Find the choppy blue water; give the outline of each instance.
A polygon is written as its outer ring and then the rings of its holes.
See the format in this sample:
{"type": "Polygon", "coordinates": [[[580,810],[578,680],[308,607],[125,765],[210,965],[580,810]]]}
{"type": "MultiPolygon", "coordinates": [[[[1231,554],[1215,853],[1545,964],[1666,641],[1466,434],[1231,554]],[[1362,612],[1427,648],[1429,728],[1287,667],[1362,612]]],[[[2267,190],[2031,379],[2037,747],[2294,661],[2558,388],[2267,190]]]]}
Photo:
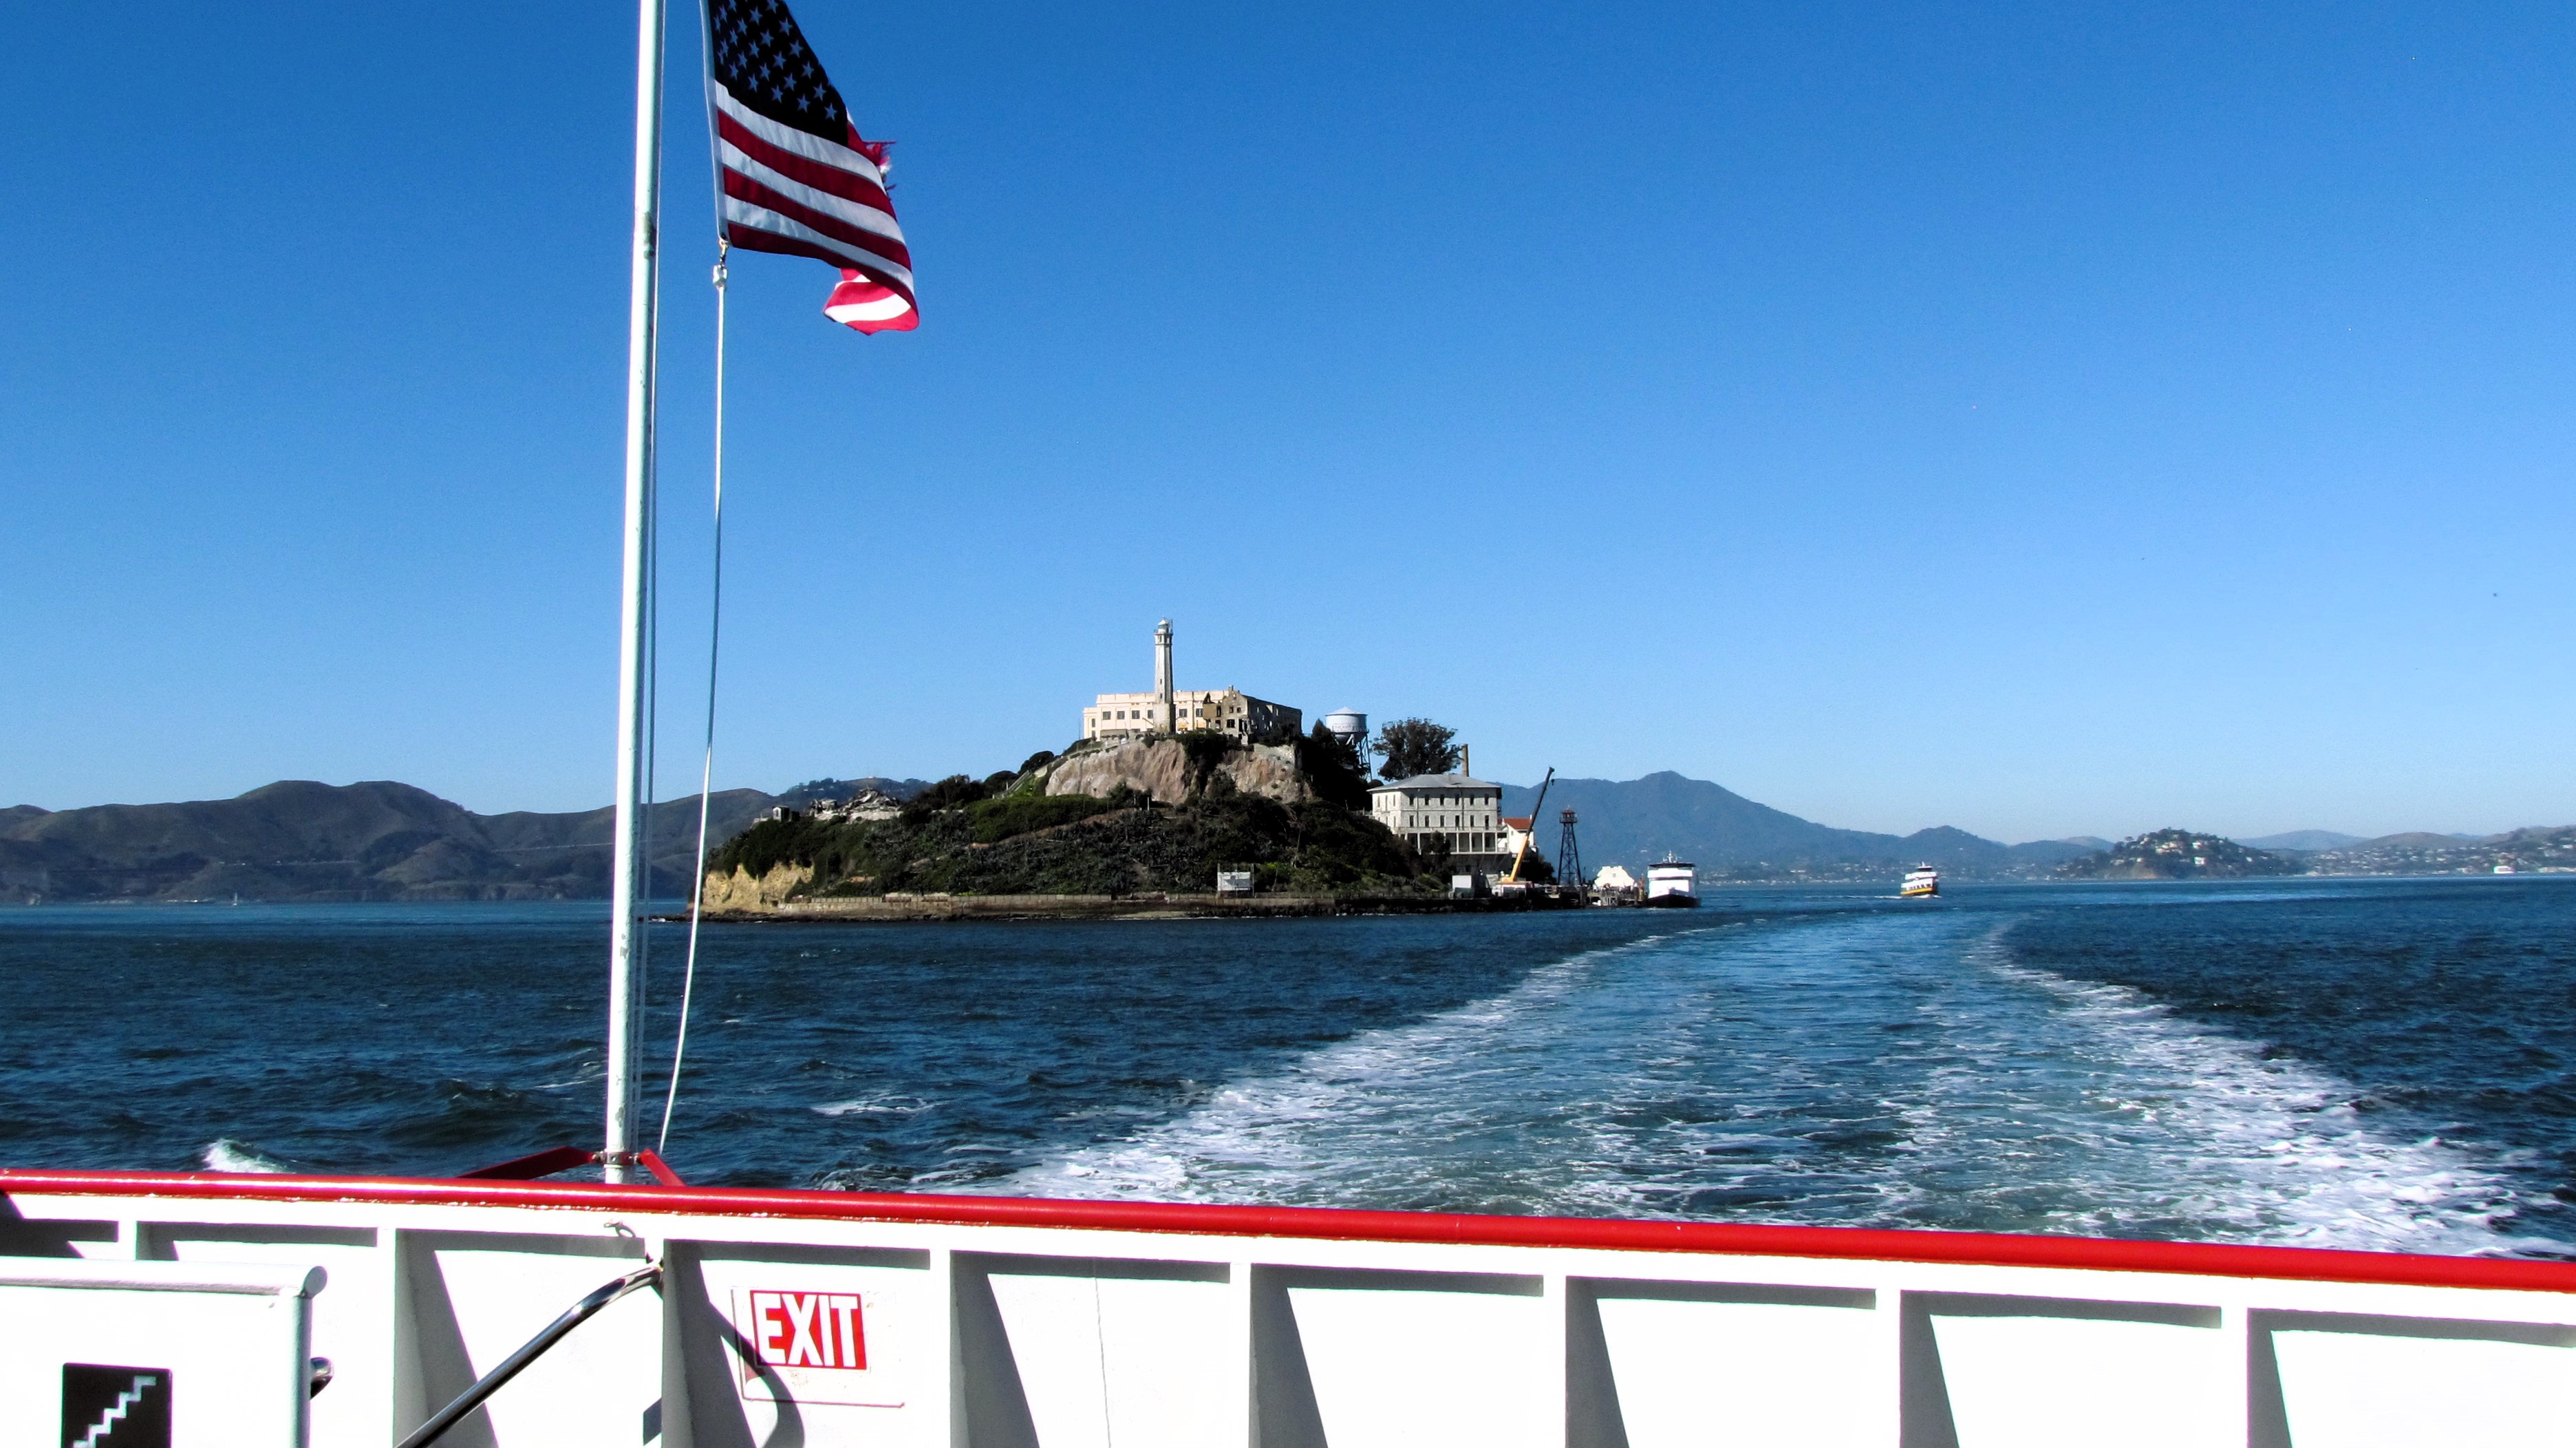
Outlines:
{"type": "MultiPolygon", "coordinates": [[[[2520,879],[1960,888],[1928,906],[1854,890],[1720,891],[1703,911],[1261,922],[710,928],[670,1159],[695,1181],[1961,1228],[2576,1256],[2576,880],[2520,879]]],[[[35,908],[0,911],[0,1163],[443,1173],[598,1134],[604,921],[598,905],[35,908]]],[[[677,930],[658,932],[654,1022],[666,1052],[678,979],[677,930]]]]}

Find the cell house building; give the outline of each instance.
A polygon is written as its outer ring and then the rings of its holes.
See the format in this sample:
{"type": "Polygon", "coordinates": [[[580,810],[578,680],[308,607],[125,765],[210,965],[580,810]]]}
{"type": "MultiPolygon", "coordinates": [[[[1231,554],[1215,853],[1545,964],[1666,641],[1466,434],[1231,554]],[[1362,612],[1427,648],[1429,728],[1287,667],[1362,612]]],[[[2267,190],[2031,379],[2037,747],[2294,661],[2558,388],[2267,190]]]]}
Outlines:
{"type": "Polygon", "coordinates": [[[1083,710],[1082,738],[1100,739],[1218,729],[1249,741],[1302,731],[1302,711],[1248,695],[1237,688],[1183,691],[1174,689],[1173,630],[1169,618],[1161,620],[1155,633],[1155,688],[1147,692],[1098,693],[1094,705],[1083,710]]]}

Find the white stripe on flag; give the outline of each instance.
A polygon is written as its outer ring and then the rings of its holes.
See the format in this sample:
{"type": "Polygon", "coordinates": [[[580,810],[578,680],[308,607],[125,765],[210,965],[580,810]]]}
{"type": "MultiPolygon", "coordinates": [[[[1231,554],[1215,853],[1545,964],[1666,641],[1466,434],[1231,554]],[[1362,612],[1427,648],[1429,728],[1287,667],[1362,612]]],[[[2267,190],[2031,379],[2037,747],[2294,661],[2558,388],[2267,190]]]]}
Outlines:
{"type": "Polygon", "coordinates": [[[883,188],[883,177],[880,168],[863,154],[846,146],[779,123],[751,111],[735,102],[722,84],[711,85],[719,109],[764,141],[796,154],[859,175],[883,188]]]}
{"type": "Polygon", "coordinates": [[[836,256],[847,258],[844,265],[898,284],[907,291],[914,285],[910,270],[875,253],[825,235],[800,222],[775,211],[728,195],[723,198],[725,219],[729,223],[806,242],[828,249],[836,256]]]}
{"type": "Polygon", "coordinates": [[[855,227],[900,243],[904,240],[896,219],[881,210],[828,193],[782,174],[756,160],[729,141],[721,141],[720,152],[723,166],[775,191],[785,197],[845,221],[855,227]]]}
{"type": "Polygon", "coordinates": [[[888,320],[902,315],[911,309],[911,305],[901,295],[890,293],[885,297],[869,302],[829,306],[824,309],[826,317],[846,325],[858,321],[888,320]]]}

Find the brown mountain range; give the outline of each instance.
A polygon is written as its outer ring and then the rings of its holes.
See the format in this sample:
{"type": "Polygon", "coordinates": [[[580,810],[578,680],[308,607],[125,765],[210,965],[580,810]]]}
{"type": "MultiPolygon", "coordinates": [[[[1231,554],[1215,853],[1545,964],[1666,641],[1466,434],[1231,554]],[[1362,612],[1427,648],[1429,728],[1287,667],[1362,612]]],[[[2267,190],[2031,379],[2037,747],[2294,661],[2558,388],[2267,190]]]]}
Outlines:
{"type": "MultiPolygon", "coordinates": [[[[337,786],[308,781],[279,781],[231,799],[47,811],[24,805],[0,811],[0,897],[13,902],[123,899],[450,900],[599,898],[607,895],[613,810],[480,815],[414,786],[382,780],[337,786]]],[[[653,890],[666,898],[687,892],[695,843],[696,799],[660,803],[651,813],[653,890]]],[[[743,788],[711,797],[711,839],[721,843],[778,802],[779,797],[743,788]]]]}

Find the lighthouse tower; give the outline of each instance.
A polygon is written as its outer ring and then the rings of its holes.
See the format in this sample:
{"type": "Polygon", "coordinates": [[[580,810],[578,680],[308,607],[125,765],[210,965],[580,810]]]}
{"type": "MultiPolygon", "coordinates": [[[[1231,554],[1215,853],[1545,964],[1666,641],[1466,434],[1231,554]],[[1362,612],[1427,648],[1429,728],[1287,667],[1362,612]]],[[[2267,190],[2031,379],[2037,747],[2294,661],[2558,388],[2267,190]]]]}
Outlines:
{"type": "Polygon", "coordinates": [[[1155,633],[1156,653],[1155,691],[1156,703],[1155,725],[1159,733],[1175,733],[1177,720],[1175,707],[1173,661],[1173,630],[1169,618],[1161,620],[1155,633]]]}

